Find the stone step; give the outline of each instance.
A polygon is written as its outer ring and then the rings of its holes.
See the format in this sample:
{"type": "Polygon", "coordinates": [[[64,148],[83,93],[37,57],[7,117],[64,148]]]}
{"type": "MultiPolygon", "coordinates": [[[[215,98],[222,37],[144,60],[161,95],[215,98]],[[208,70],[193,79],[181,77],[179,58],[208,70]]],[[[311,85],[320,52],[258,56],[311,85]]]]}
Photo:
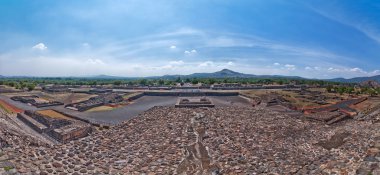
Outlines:
{"type": "Polygon", "coordinates": [[[347,118],[348,117],[350,117],[348,115],[344,114],[341,115],[328,121],[327,124],[330,125],[338,122],[347,118]]]}

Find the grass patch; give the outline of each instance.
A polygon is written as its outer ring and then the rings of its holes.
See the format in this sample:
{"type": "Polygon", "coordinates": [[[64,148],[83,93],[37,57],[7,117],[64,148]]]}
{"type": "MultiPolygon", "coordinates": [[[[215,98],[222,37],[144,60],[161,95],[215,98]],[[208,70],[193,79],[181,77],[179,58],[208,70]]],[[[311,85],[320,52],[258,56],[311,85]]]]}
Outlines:
{"type": "Polygon", "coordinates": [[[11,166],[5,166],[4,169],[5,171],[9,171],[13,169],[13,167],[11,166]]]}
{"type": "Polygon", "coordinates": [[[4,104],[0,103],[0,108],[5,111],[5,112],[9,114],[13,112],[9,110],[9,109],[2,105],[4,104]]]}

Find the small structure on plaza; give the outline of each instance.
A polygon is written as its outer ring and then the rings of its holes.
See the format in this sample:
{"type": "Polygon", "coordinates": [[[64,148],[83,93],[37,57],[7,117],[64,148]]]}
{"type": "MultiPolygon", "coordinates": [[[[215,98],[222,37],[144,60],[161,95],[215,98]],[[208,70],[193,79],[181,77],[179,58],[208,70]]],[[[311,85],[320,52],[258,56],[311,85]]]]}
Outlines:
{"type": "Polygon", "coordinates": [[[176,102],[175,107],[180,108],[187,107],[187,108],[204,107],[215,107],[215,106],[212,101],[208,98],[204,97],[180,97],[182,98],[178,98],[177,103],[176,102]]]}

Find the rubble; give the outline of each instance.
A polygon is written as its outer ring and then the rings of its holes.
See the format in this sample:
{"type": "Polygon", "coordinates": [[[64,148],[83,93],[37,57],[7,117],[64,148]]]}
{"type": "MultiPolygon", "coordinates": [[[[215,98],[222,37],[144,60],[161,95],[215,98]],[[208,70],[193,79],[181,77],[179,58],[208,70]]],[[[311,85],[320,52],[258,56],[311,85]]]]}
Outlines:
{"type": "Polygon", "coordinates": [[[110,129],[93,133],[88,137],[51,147],[31,147],[21,149],[15,147],[5,153],[14,156],[10,161],[18,172],[26,174],[32,172],[38,174],[148,174],[207,174],[354,174],[358,172],[379,172],[372,165],[366,162],[377,161],[378,150],[373,149],[380,144],[374,142],[380,129],[379,124],[367,121],[345,120],[336,125],[326,125],[316,122],[296,118],[277,112],[261,108],[230,107],[218,108],[189,108],[155,107],[138,116],[110,129]]]}

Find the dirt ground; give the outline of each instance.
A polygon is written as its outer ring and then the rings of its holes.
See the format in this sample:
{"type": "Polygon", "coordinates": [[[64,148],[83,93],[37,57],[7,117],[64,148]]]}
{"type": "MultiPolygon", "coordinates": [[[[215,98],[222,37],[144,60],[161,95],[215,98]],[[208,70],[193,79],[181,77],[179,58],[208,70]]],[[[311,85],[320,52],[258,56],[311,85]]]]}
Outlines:
{"type": "Polygon", "coordinates": [[[113,108],[115,107],[107,106],[101,106],[93,108],[92,108],[86,111],[87,112],[94,112],[107,111],[115,109],[113,108]]]}
{"type": "Polygon", "coordinates": [[[37,111],[37,113],[47,116],[52,117],[50,118],[61,119],[70,119],[70,118],[53,110],[39,110],[41,111],[37,111]]]}

